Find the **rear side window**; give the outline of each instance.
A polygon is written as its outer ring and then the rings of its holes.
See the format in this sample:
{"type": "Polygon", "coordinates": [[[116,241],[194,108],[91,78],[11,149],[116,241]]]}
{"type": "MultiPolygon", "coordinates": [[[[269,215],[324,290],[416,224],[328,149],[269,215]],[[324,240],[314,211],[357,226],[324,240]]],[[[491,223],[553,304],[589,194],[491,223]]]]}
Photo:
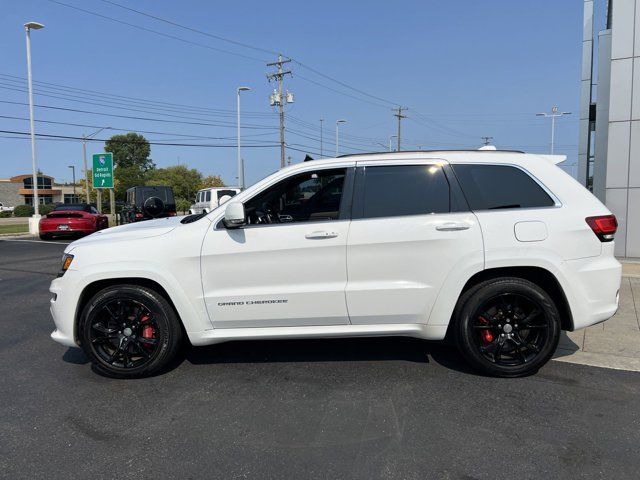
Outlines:
{"type": "Polygon", "coordinates": [[[535,208],[552,206],[556,203],[533,178],[522,170],[513,166],[497,165],[453,164],[452,167],[460,183],[465,196],[472,210],[484,210],[514,208],[535,208]]]}
{"type": "Polygon", "coordinates": [[[369,218],[402,216],[409,215],[417,215],[450,212],[449,184],[441,167],[434,165],[400,165],[398,166],[366,166],[364,173],[364,182],[362,200],[362,218],[369,218]]]}
{"type": "Polygon", "coordinates": [[[209,202],[211,201],[211,191],[207,191],[206,194],[206,200],[204,201],[209,202]]]}

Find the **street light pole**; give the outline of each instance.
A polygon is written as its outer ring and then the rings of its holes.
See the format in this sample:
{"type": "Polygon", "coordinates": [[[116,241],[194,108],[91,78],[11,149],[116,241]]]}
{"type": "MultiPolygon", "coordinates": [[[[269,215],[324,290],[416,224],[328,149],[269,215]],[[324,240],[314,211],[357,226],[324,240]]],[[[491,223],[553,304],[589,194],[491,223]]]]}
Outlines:
{"type": "MultiPolygon", "coordinates": [[[[32,79],[31,50],[30,31],[44,28],[44,25],[36,22],[29,22],[24,24],[26,35],[26,50],[27,58],[28,80],[29,109],[30,115],[30,130],[32,157],[32,181],[34,214],[33,219],[39,218],[39,202],[38,193],[37,170],[36,147],[35,138],[34,113],[32,79]]],[[[30,226],[30,233],[38,233],[37,222],[34,220],[30,226]]]]}
{"type": "Polygon", "coordinates": [[[251,88],[242,86],[237,88],[237,159],[238,181],[239,187],[241,190],[245,190],[244,170],[244,166],[241,155],[241,132],[240,109],[240,92],[245,91],[249,91],[251,88]]]}
{"type": "Polygon", "coordinates": [[[557,117],[561,117],[565,115],[570,115],[572,112],[559,112],[557,106],[553,106],[550,113],[537,113],[536,116],[542,116],[547,118],[551,118],[551,137],[550,152],[553,156],[554,152],[555,132],[555,122],[557,117]]]}
{"type": "Polygon", "coordinates": [[[75,166],[73,165],[71,165],[67,167],[71,169],[72,169],[73,183],[73,190],[74,204],[76,200],[76,183],[75,170],[75,166]]]}
{"type": "Polygon", "coordinates": [[[392,152],[392,139],[399,137],[396,135],[391,135],[389,138],[389,152],[392,152]]]}
{"type": "Polygon", "coordinates": [[[336,152],[335,156],[338,157],[339,153],[339,124],[344,123],[346,123],[346,120],[342,119],[336,121],[336,152]]]}

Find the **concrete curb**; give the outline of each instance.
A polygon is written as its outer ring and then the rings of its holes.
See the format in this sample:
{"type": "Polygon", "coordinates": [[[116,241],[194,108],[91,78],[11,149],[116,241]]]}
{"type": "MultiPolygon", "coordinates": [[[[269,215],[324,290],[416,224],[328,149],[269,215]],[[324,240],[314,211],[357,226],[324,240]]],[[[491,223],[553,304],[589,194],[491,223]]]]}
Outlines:
{"type": "Polygon", "coordinates": [[[589,352],[579,350],[577,351],[567,350],[559,348],[554,355],[553,360],[568,363],[612,369],[640,372],[640,358],[589,352]]]}

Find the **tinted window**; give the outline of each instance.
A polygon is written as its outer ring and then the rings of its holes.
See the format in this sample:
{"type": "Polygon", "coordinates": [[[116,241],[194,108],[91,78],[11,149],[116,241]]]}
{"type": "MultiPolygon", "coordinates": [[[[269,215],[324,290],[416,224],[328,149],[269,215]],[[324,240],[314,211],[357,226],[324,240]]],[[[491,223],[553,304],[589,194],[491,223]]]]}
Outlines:
{"type": "Polygon", "coordinates": [[[57,205],[54,209],[54,211],[90,211],[91,207],[87,204],[64,204],[62,205],[57,205]]]}
{"type": "Polygon", "coordinates": [[[142,203],[149,198],[154,197],[158,197],[165,203],[173,204],[174,202],[173,194],[171,188],[162,186],[158,187],[148,186],[150,187],[139,187],[139,193],[138,202],[142,203]]]}
{"type": "Polygon", "coordinates": [[[226,195],[230,197],[232,197],[236,195],[238,193],[234,190],[221,190],[217,191],[217,196],[218,200],[222,198],[222,197],[226,195]]]}
{"type": "Polygon", "coordinates": [[[366,167],[364,175],[363,210],[364,218],[442,213],[450,211],[449,190],[449,185],[442,169],[434,165],[403,165],[395,166],[366,167]]]}
{"type": "Polygon", "coordinates": [[[211,191],[207,191],[206,194],[206,200],[204,201],[209,202],[211,201],[211,191]]]}
{"type": "Polygon", "coordinates": [[[528,208],[553,206],[556,202],[543,190],[541,186],[526,173],[520,169],[512,166],[459,164],[452,166],[464,192],[466,198],[472,210],[480,210],[510,208],[528,208]]]}
{"type": "Polygon", "coordinates": [[[338,220],[346,169],[331,169],[304,173],[290,177],[269,188],[250,200],[245,205],[245,210],[247,214],[247,223],[251,224],[274,223],[285,223],[305,221],[338,220]]]}

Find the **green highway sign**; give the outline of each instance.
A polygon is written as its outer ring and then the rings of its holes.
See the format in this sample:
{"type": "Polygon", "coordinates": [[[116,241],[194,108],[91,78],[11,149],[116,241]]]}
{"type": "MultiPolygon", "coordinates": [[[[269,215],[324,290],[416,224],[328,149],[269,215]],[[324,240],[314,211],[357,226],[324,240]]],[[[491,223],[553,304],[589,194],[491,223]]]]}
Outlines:
{"type": "Polygon", "coordinates": [[[92,155],[93,163],[93,168],[92,172],[93,180],[93,187],[96,188],[108,189],[113,188],[114,184],[113,175],[113,158],[112,153],[99,153],[92,155]]]}

